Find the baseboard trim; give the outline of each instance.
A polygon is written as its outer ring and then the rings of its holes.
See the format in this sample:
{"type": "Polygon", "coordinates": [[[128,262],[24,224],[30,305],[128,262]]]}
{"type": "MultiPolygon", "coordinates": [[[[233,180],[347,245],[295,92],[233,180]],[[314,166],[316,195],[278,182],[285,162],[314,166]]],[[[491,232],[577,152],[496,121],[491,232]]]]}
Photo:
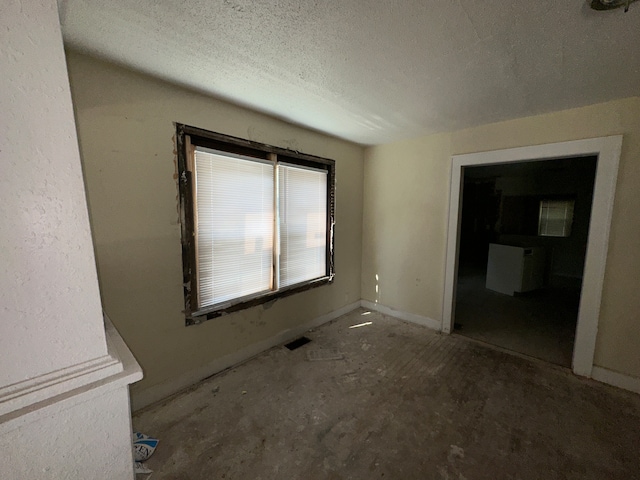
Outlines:
{"type": "Polygon", "coordinates": [[[290,329],[284,330],[266,340],[253,344],[226,356],[217,359],[200,368],[188,372],[178,377],[157,385],[149,387],[141,392],[131,395],[132,410],[136,411],[165,399],[190,387],[206,378],[225,370],[249,359],[269,349],[287,342],[301,335],[305,332],[335,319],[360,307],[360,300],[290,329]]]}
{"type": "Polygon", "coordinates": [[[437,331],[441,331],[441,322],[435,320],[428,317],[415,314],[394,309],[395,308],[390,307],[366,300],[361,300],[361,306],[370,310],[373,310],[383,314],[391,316],[408,322],[417,324],[437,331]]]}
{"type": "Polygon", "coordinates": [[[610,370],[602,367],[594,366],[592,370],[592,374],[591,376],[594,380],[633,392],[640,394],[640,378],[635,377],[610,370]]]}

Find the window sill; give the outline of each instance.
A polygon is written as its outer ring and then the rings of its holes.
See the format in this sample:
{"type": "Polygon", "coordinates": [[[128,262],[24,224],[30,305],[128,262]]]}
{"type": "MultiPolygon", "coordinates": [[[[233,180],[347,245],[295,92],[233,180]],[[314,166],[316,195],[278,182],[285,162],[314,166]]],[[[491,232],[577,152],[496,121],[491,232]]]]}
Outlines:
{"type": "Polygon", "coordinates": [[[323,277],[299,284],[290,286],[277,291],[264,293],[250,298],[227,302],[223,304],[210,307],[195,312],[187,313],[185,322],[187,326],[200,324],[206,321],[228,314],[270,302],[298,293],[302,292],[324,285],[333,283],[334,275],[323,277]]]}

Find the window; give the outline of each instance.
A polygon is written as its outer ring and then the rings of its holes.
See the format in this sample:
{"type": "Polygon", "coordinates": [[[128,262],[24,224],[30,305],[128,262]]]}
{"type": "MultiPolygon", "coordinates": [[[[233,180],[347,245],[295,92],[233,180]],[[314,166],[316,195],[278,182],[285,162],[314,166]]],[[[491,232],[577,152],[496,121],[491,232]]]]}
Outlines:
{"type": "Polygon", "coordinates": [[[540,200],[540,207],[538,231],[538,235],[542,236],[565,237],[570,236],[573,220],[574,200],[540,200]]]}
{"type": "Polygon", "coordinates": [[[333,257],[334,195],[335,161],[211,132],[184,125],[177,125],[177,144],[182,234],[185,305],[187,324],[192,324],[331,282],[334,276],[333,257]]]}

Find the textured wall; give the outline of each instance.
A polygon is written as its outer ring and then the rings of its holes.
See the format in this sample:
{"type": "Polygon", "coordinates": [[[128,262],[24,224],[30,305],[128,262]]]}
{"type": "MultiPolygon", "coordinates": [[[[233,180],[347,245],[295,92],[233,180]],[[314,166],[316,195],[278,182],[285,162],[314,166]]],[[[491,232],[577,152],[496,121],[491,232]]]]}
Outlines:
{"type": "Polygon", "coordinates": [[[440,135],[429,136],[368,148],[365,154],[362,295],[365,299],[441,321],[451,155],[619,134],[624,134],[612,223],[595,357],[596,365],[640,378],[640,294],[640,251],[637,246],[640,235],[640,128],[640,98],[632,98],[588,107],[487,125],[440,135]]]}
{"type": "Polygon", "coordinates": [[[82,154],[104,307],[145,371],[145,379],[131,389],[133,397],[150,387],[168,382],[230,354],[360,299],[360,258],[362,219],[362,183],[363,151],[361,147],[316,133],[77,54],[68,53],[68,62],[82,154]],[[172,121],[335,159],[337,172],[336,237],[336,275],[334,283],[280,300],[271,306],[260,306],[189,327],[184,326],[180,231],[172,138],[175,131],[172,121]]]}
{"type": "Polygon", "coordinates": [[[52,0],[35,0],[27,2],[4,2],[0,10],[0,182],[2,227],[0,231],[0,354],[2,361],[0,372],[0,387],[12,384],[105,355],[106,348],[97,278],[75,128],[56,2],[52,0]]]}
{"type": "Polygon", "coordinates": [[[31,414],[40,416],[35,421],[27,415],[24,422],[20,427],[0,436],[0,478],[9,480],[28,479],[50,480],[71,479],[96,480],[115,479],[133,479],[133,459],[131,447],[131,421],[129,413],[129,400],[128,389],[126,385],[98,396],[88,393],[73,398],[74,406],[59,404],[48,407],[47,415],[31,414]]]}

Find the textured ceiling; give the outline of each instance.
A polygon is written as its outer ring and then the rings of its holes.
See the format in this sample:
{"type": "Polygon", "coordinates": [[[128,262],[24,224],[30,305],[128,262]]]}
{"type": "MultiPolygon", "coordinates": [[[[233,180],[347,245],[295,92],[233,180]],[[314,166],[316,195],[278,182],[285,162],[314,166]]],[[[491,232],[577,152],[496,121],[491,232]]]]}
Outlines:
{"type": "Polygon", "coordinates": [[[632,96],[640,95],[640,3],[633,3],[629,11],[597,12],[589,9],[586,0],[236,0],[58,0],[65,42],[71,47],[159,77],[330,134],[364,144],[377,144],[422,134],[449,131],[470,126],[632,96]]]}

